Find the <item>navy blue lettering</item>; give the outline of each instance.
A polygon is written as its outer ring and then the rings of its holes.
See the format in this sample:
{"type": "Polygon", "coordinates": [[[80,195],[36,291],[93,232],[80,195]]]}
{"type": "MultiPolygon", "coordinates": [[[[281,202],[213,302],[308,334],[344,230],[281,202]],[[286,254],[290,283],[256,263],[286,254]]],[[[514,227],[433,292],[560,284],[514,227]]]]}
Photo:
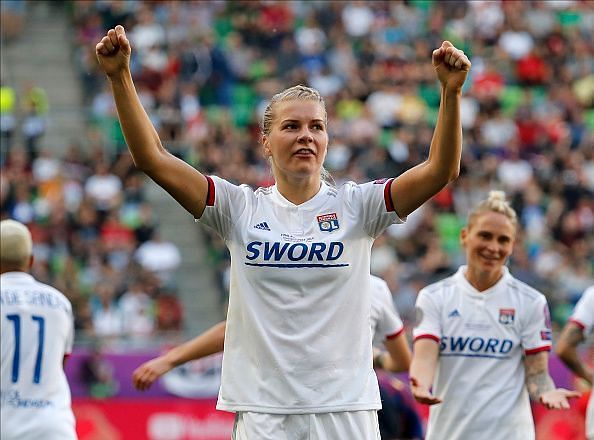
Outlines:
{"type": "Polygon", "coordinates": [[[245,257],[250,260],[254,260],[259,257],[260,253],[259,249],[257,247],[261,246],[263,242],[256,241],[248,244],[247,247],[248,255],[245,257]]]}
{"type": "Polygon", "coordinates": [[[476,352],[480,351],[483,347],[485,342],[483,338],[476,337],[478,338],[474,338],[470,341],[469,348],[471,351],[476,352]],[[478,342],[478,344],[474,343],[478,342]]]}
{"type": "Polygon", "coordinates": [[[499,343],[499,340],[494,338],[489,338],[487,342],[487,344],[485,348],[485,352],[489,352],[490,350],[493,354],[494,353],[496,352],[496,348],[499,343]]]}
{"type": "Polygon", "coordinates": [[[503,354],[508,353],[510,352],[513,346],[513,344],[511,340],[505,339],[502,342],[499,352],[503,354]]]}
{"type": "Polygon", "coordinates": [[[268,242],[254,241],[247,244],[246,249],[246,260],[253,260],[261,259],[264,261],[281,261],[285,258],[291,261],[300,261],[305,260],[310,261],[331,261],[338,260],[342,255],[344,251],[344,244],[341,242],[332,242],[328,244],[321,242],[306,243],[274,242],[268,242]]]}
{"type": "Polygon", "coordinates": [[[446,336],[442,336],[440,342],[440,346],[439,348],[441,352],[447,348],[447,343],[448,337],[446,336]]]}
{"type": "Polygon", "coordinates": [[[302,243],[297,243],[290,246],[288,253],[288,256],[289,260],[294,261],[298,261],[302,259],[306,256],[308,252],[308,246],[302,243]],[[301,253],[297,256],[295,256],[295,252],[294,252],[297,248],[301,248],[301,253]]]}
{"type": "Polygon", "coordinates": [[[458,351],[463,351],[465,348],[469,340],[469,338],[465,338],[457,337],[456,338],[452,337],[450,339],[450,349],[453,351],[460,350],[458,351]]]}
{"type": "Polygon", "coordinates": [[[265,242],[264,255],[264,260],[269,261],[272,256],[274,261],[278,261],[281,259],[289,245],[286,241],[280,248],[280,242],[274,242],[271,246],[269,242],[265,242]]]}
{"type": "Polygon", "coordinates": [[[329,246],[327,258],[328,262],[329,261],[337,260],[342,254],[344,249],[343,243],[339,242],[331,242],[329,246]],[[334,254],[335,249],[337,248],[336,254],[334,254]]]}
{"type": "Polygon", "coordinates": [[[324,261],[324,258],[322,254],[326,248],[326,247],[325,243],[321,242],[314,242],[316,243],[312,243],[308,259],[308,261],[312,261],[315,255],[317,257],[317,261],[324,261]]]}

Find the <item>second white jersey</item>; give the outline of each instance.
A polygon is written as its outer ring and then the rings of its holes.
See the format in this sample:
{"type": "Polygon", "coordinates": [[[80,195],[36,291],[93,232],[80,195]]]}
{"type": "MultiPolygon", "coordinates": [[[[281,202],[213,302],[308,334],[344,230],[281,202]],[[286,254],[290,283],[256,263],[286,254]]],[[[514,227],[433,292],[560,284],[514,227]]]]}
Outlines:
{"type": "Polygon", "coordinates": [[[230,293],[221,384],[217,408],[230,411],[248,411],[287,414],[365,410],[381,408],[377,379],[372,367],[371,333],[369,324],[370,304],[370,256],[373,239],[397,220],[389,195],[391,180],[359,185],[350,182],[336,189],[323,184],[316,196],[299,206],[284,199],[275,186],[254,191],[245,185],[237,186],[217,177],[209,177],[209,191],[207,205],[200,221],[214,228],[225,240],[231,255],[230,293]]]}
{"type": "MultiPolygon", "coordinates": [[[[570,320],[579,326],[583,331],[586,338],[594,334],[594,285],[585,291],[576,305],[574,310],[570,318],[570,320]]],[[[587,413],[586,428],[586,433],[589,440],[594,438],[594,392],[592,392],[590,396],[587,413]]]]}
{"type": "Polygon", "coordinates": [[[372,275],[371,278],[371,331],[373,339],[373,345],[380,348],[385,341],[396,337],[404,331],[403,323],[399,315],[394,306],[391,292],[386,282],[381,278],[372,275]]]}
{"type": "Polygon", "coordinates": [[[461,440],[465,439],[510,440],[534,440],[534,427],[525,380],[523,356],[551,349],[550,321],[546,299],[541,293],[511,276],[507,270],[497,284],[485,291],[479,293],[465,278],[466,267],[462,266],[453,276],[420,290],[417,302],[418,323],[413,333],[415,339],[430,338],[438,342],[440,351],[439,362],[433,386],[433,394],[443,399],[443,403],[431,407],[426,440],[461,440]]]}
{"type": "Polygon", "coordinates": [[[36,281],[32,276],[23,272],[8,272],[0,276],[1,320],[1,414],[0,432],[2,440],[36,440],[40,439],[67,440],[76,439],[74,417],[72,412],[70,391],[62,365],[64,356],[71,352],[74,332],[71,304],[64,295],[52,287],[36,281]]]}

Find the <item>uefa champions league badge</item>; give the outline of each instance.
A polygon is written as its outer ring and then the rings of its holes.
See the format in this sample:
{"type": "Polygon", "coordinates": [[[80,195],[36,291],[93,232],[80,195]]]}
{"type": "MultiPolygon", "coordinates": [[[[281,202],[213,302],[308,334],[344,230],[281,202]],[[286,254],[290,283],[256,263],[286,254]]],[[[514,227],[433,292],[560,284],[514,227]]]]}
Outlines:
{"type": "Polygon", "coordinates": [[[326,214],[317,216],[317,219],[319,227],[322,232],[331,232],[335,230],[339,229],[339,224],[338,219],[336,213],[326,214]]]}
{"type": "Polygon", "coordinates": [[[504,325],[512,325],[514,324],[515,316],[515,309],[511,308],[506,308],[504,309],[499,309],[499,322],[504,325]]]}

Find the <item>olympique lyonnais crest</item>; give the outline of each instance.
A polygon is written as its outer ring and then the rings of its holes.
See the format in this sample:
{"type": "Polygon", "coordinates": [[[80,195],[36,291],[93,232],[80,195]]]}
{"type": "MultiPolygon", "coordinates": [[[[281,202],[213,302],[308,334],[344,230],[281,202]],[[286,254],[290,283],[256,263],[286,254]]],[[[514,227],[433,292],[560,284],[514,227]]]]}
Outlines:
{"type": "Polygon", "coordinates": [[[339,224],[338,219],[336,213],[326,214],[317,216],[317,220],[319,225],[320,230],[323,232],[331,232],[339,228],[339,224]]]}
{"type": "Polygon", "coordinates": [[[499,309],[499,322],[502,324],[507,325],[511,325],[514,323],[515,319],[515,309],[499,309]]]}

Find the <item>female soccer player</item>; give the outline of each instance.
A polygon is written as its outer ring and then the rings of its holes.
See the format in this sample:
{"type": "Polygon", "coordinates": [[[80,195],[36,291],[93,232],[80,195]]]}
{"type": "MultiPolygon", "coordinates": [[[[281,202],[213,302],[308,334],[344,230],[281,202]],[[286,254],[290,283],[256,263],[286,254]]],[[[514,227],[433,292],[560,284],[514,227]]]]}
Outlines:
{"type": "Polygon", "coordinates": [[[23,223],[8,219],[0,222],[0,342],[1,352],[0,385],[0,439],[5,440],[35,440],[39,439],[76,440],[75,420],[71,405],[71,393],[64,370],[64,364],[72,349],[74,334],[74,323],[71,304],[65,295],[53,287],[37,281],[29,274],[33,261],[33,245],[31,233],[23,223]]]}
{"type": "Polygon", "coordinates": [[[467,266],[462,266],[454,275],[421,290],[417,299],[417,322],[414,332],[414,348],[410,374],[411,388],[417,401],[431,405],[445,403],[431,407],[426,440],[454,439],[525,440],[534,439],[534,427],[529,402],[529,397],[551,409],[569,408],[568,399],[580,394],[562,389],[556,389],[548,372],[548,353],[551,348],[551,335],[549,314],[545,296],[513,277],[509,272],[505,264],[512,251],[516,235],[517,215],[506,201],[503,191],[491,191],[487,199],[480,203],[470,214],[467,227],[461,231],[461,240],[466,252],[467,266]],[[429,389],[433,385],[434,395],[429,389]]]}
{"type": "Polygon", "coordinates": [[[441,85],[441,105],[428,159],[395,179],[362,184],[348,183],[334,189],[320,178],[328,144],[327,115],[323,100],[317,91],[303,86],[292,87],[274,96],[265,111],[262,127],[263,154],[269,159],[276,182],[274,186],[254,191],[245,185],[236,186],[218,177],[204,175],[166,151],[140,102],[131,77],[129,64],[131,49],[122,25],[108,31],[96,47],[97,58],[111,85],[124,135],[136,165],[160,185],[200,222],[215,229],[225,241],[231,253],[231,282],[221,386],[217,408],[237,413],[233,439],[276,439],[289,437],[319,439],[378,439],[377,414],[380,405],[377,381],[373,369],[369,321],[370,299],[370,256],[372,241],[392,223],[399,222],[459,175],[462,133],[460,119],[461,90],[471,64],[463,52],[446,42],[433,52],[432,62],[441,85]]]}
{"type": "MultiPolygon", "coordinates": [[[[594,381],[594,371],[588,366],[586,362],[581,361],[577,352],[577,346],[594,333],[594,286],[590,286],[584,293],[576,305],[574,310],[570,318],[564,328],[557,342],[556,352],[565,365],[592,387],[594,381]]],[[[586,415],[586,435],[588,440],[594,440],[594,392],[591,392],[586,415]]]]}

